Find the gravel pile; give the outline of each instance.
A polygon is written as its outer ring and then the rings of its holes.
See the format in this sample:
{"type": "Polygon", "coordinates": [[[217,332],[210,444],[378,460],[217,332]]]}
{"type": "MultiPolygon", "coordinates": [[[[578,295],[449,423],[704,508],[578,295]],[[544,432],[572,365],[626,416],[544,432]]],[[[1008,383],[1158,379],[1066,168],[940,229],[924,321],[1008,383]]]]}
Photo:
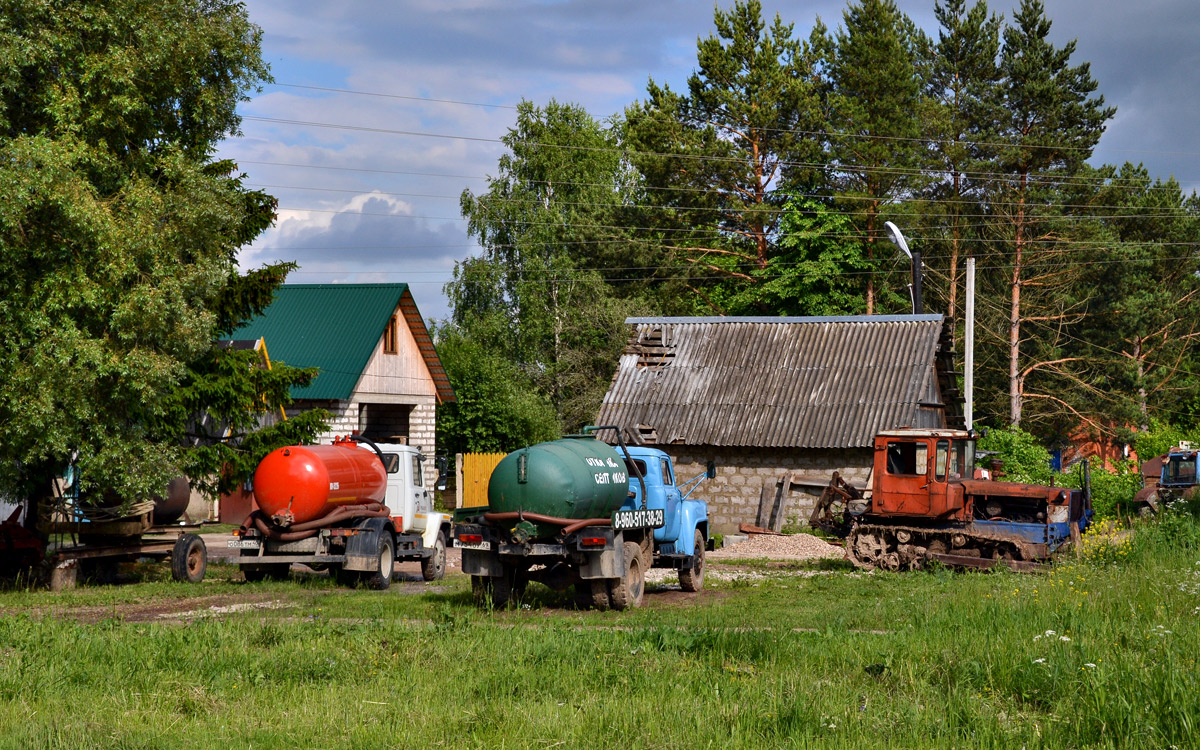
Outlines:
{"type": "Polygon", "coordinates": [[[759,534],[751,535],[747,541],[727,546],[715,551],[707,553],[707,558],[716,560],[725,559],[752,558],[791,559],[840,558],[844,556],[843,548],[828,543],[814,536],[804,533],[786,535],[775,535],[759,534]]]}

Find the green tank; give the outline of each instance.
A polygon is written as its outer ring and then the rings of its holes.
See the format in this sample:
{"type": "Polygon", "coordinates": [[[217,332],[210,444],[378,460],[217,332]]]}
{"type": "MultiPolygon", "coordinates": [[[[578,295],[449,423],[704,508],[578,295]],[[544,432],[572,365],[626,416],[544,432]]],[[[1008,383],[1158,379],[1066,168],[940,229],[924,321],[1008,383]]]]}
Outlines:
{"type": "Polygon", "coordinates": [[[510,453],[496,466],[489,481],[488,494],[490,510],[494,512],[522,511],[561,518],[579,519],[608,517],[626,501],[628,490],[628,477],[625,462],[616,449],[591,436],[579,436],[533,445],[510,453]]]}

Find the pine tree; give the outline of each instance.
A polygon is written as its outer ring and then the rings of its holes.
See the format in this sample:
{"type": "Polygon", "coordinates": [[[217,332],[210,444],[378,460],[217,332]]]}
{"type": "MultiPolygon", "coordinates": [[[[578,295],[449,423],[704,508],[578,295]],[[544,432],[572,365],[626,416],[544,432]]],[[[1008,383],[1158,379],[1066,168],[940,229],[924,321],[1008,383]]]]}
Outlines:
{"type": "MultiPolygon", "coordinates": [[[[1027,288],[1049,290],[1063,282],[1060,273],[1030,273],[1039,260],[1038,214],[1049,202],[1037,203],[1043,187],[1054,179],[1077,172],[1091,153],[1116,109],[1104,107],[1104,96],[1091,96],[1097,87],[1086,62],[1073,67],[1068,64],[1075,50],[1075,41],[1057,49],[1048,39],[1051,26],[1040,0],[1022,0],[1013,24],[1004,30],[1000,64],[1002,79],[996,111],[1005,118],[997,124],[996,180],[992,187],[991,201],[1002,208],[1009,232],[1009,250],[1006,254],[1010,290],[1007,339],[1010,424],[1021,425],[1025,377],[1042,362],[1024,363],[1022,353],[1024,312],[1022,294],[1027,288]]],[[[1036,316],[1043,321],[1068,314],[1061,310],[1036,311],[1036,316]]]]}
{"type": "MultiPolygon", "coordinates": [[[[914,54],[911,22],[898,10],[893,0],[863,0],[851,4],[844,13],[844,27],[836,32],[833,57],[828,65],[832,88],[830,103],[831,121],[834,131],[830,138],[836,194],[843,209],[856,216],[857,231],[865,244],[868,263],[880,269],[883,251],[876,247],[883,236],[882,210],[890,202],[919,188],[922,144],[919,117],[922,104],[914,54]]],[[[903,299],[878,283],[872,276],[866,286],[866,313],[873,314],[877,309],[905,305],[903,299]]]]}
{"type": "MultiPolygon", "coordinates": [[[[815,48],[794,38],[792,24],[784,24],[777,15],[768,28],[758,0],[737,1],[729,11],[715,10],[716,34],[698,41],[698,70],[689,78],[687,95],[650,82],[647,101],[626,109],[625,143],[633,163],[645,178],[646,226],[653,222],[655,238],[703,277],[715,274],[725,280],[726,294],[759,281],[749,272],[766,268],[776,250],[775,239],[785,195],[776,189],[782,182],[810,181],[813,162],[820,160],[820,138],[813,133],[821,128],[820,87],[815,48]]],[[[713,284],[691,283],[688,288],[719,313],[724,311],[718,299],[704,291],[713,284]]]]}
{"type": "Polygon", "coordinates": [[[929,165],[939,177],[923,192],[929,202],[923,216],[928,238],[948,230],[948,238],[929,241],[929,257],[946,256],[946,307],[953,343],[957,349],[958,292],[961,260],[979,234],[971,231],[965,216],[981,214],[981,192],[985,183],[980,173],[990,170],[992,126],[998,115],[989,109],[997,100],[995,89],[999,82],[1000,18],[989,14],[984,0],[967,9],[966,0],[938,0],[933,9],[940,26],[937,44],[924,44],[920,54],[927,101],[926,134],[930,141],[929,165]]]}

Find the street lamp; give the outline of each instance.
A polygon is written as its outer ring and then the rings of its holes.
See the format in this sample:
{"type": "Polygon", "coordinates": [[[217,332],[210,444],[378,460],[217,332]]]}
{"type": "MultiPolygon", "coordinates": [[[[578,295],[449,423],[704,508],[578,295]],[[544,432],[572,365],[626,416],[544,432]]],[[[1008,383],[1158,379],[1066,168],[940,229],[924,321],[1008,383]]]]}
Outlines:
{"type": "Polygon", "coordinates": [[[922,266],[920,249],[910,250],[901,230],[891,221],[886,221],[885,226],[889,235],[889,239],[896,245],[910,258],[912,265],[912,281],[910,289],[914,314],[922,314],[923,310],[922,303],[922,266]]]}

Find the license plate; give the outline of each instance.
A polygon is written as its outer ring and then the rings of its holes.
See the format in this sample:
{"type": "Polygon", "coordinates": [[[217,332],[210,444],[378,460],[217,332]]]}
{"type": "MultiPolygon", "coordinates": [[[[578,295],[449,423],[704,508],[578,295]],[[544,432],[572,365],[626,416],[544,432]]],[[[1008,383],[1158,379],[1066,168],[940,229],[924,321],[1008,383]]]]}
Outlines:
{"type": "Polygon", "coordinates": [[[261,549],[261,541],[257,540],[229,540],[227,543],[227,548],[238,549],[261,549]]]}
{"type": "Polygon", "coordinates": [[[658,528],[665,525],[665,511],[661,509],[648,509],[644,510],[620,510],[613,513],[611,522],[614,530],[618,531],[626,529],[643,528],[658,528]]]}
{"type": "Polygon", "coordinates": [[[465,543],[455,539],[453,545],[455,547],[460,549],[481,550],[492,550],[491,542],[465,543]]]}

